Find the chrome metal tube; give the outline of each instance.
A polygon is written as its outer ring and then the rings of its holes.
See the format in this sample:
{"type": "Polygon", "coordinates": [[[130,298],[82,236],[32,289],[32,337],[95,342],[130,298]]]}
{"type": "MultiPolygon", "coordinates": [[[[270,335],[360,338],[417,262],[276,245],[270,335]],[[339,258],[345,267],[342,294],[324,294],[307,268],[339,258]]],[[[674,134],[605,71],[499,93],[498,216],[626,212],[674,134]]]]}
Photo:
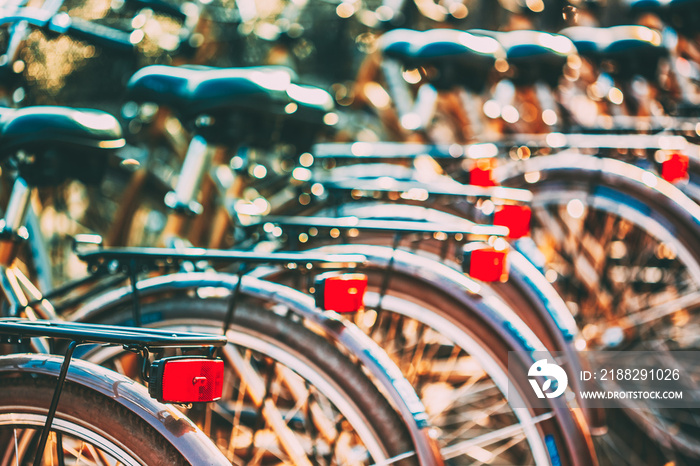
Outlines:
{"type": "Polygon", "coordinates": [[[31,189],[23,178],[17,177],[13,186],[4,220],[4,229],[6,233],[17,233],[24,224],[26,218],[30,200],[31,189]]]}
{"type": "Polygon", "coordinates": [[[210,164],[210,160],[212,153],[205,139],[201,136],[195,136],[190,143],[179,177],[175,190],[175,200],[177,206],[188,207],[195,203],[201,186],[202,180],[210,164]]]}
{"type": "Polygon", "coordinates": [[[413,98],[410,87],[407,82],[403,79],[402,70],[402,65],[397,61],[389,59],[384,59],[381,64],[381,69],[383,73],[391,100],[396,109],[399,119],[401,119],[411,112],[413,104],[413,98]]]}

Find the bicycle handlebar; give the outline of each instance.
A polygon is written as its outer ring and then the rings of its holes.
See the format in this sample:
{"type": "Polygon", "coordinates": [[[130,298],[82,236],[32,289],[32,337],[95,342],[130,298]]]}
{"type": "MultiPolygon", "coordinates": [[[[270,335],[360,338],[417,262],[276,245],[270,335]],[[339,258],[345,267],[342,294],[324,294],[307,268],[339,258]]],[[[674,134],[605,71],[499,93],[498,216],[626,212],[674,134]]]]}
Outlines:
{"type": "MultiPolygon", "coordinates": [[[[131,42],[131,36],[129,33],[77,18],[69,18],[70,23],[66,30],[62,31],[57,31],[79,39],[84,40],[99,46],[115,49],[126,52],[134,50],[135,44],[131,42]]],[[[51,30],[56,30],[50,27],[51,30]]]]}
{"type": "Polygon", "coordinates": [[[86,40],[97,45],[127,52],[133,51],[136,44],[131,41],[129,33],[77,18],[72,18],[65,13],[52,14],[37,8],[26,7],[19,9],[14,13],[6,16],[0,16],[0,25],[13,24],[25,21],[32,26],[60,34],[65,34],[81,40],[86,40]]]}

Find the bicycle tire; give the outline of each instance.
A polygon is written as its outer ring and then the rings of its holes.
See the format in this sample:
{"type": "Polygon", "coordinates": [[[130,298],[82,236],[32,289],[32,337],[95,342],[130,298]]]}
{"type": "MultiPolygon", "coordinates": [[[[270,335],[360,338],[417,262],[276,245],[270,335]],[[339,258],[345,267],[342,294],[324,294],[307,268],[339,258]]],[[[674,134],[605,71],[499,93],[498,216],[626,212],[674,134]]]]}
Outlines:
{"type": "MultiPolygon", "coordinates": [[[[87,387],[68,381],[64,386],[51,432],[61,432],[64,436],[86,442],[124,464],[152,465],[161,464],[183,465],[190,464],[175,447],[137,415],[100,393],[87,387]],[[90,435],[89,440],[80,437],[90,435]]],[[[0,451],[5,452],[0,457],[2,465],[33,464],[36,444],[41,433],[56,384],[55,377],[36,374],[11,374],[0,377],[0,451]],[[15,442],[17,429],[23,427],[22,441],[15,442]],[[33,426],[36,431],[31,432],[33,426]]],[[[49,452],[49,446],[55,447],[56,443],[49,443],[45,455],[49,452]]]]}

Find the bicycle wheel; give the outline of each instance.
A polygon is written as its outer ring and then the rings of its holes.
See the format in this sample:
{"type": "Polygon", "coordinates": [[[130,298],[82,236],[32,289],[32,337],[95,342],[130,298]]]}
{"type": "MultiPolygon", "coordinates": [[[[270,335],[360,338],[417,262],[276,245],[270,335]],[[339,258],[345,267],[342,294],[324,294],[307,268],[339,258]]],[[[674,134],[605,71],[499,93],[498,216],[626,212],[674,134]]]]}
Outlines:
{"type": "MultiPolygon", "coordinates": [[[[100,393],[72,382],[66,382],[60,400],[43,459],[42,464],[108,464],[141,465],[167,464],[180,465],[190,464],[166,439],[137,415],[100,393]],[[60,457],[65,463],[59,462],[60,457]]],[[[57,379],[45,375],[31,374],[3,373],[0,379],[0,466],[32,465],[57,379]]]]}
{"type": "MultiPolygon", "coordinates": [[[[416,464],[409,434],[398,415],[372,383],[352,361],[324,339],[290,318],[282,316],[256,302],[241,299],[236,308],[233,324],[227,334],[230,342],[222,354],[227,367],[224,396],[221,402],[208,407],[190,409],[187,413],[207,433],[234,464],[334,464],[345,465],[374,464],[394,458],[399,466],[416,464]]],[[[202,299],[183,296],[161,300],[143,306],[143,321],[154,327],[184,329],[219,332],[229,303],[218,299],[202,299]]],[[[134,356],[117,349],[98,348],[84,356],[94,362],[114,368],[137,379],[138,371],[134,356]]],[[[131,311],[127,309],[110,316],[110,323],[130,323],[131,311]]]]}
{"type": "MultiPolygon", "coordinates": [[[[380,303],[379,292],[384,281],[385,271],[381,266],[366,263],[359,271],[368,275],[368,291],[365,297],[366,310],[354,315],[353,322],[382,346],[397,365],[422,399],[432,425],[436,428],[443,455],[450,465],[480,462],[499,464],[595,464],[585,423],[563,405],[553,405],[547,410],[514,407],[527,405],[522,394],[531,387],[522,385],[527,376],[517,377],[517,368],[509,373],[508,352],[519,349],[518,343],[508,331],[509,325],[517,325],[518,318],[507,309],[508,320],[498,321],[500,311],[505,305],[492,295],[471,295],[464,288],[451,295],[418,277],[407,275],[397,269],[392,272],[387,291],[380,303]],[[509,381],[519,392],[508,391],[509,381]]],[[[288,284],[302,282],[291,272],[267,277],[288,284]]],[[[427,275],[434,273],[424,258],[422,270],[427,275]]],[[[366,253],[372,255],[376,247],[364,246],[366,253]]],[[[326,252],[340,252],[330,247],[326,252]]]]}
{"type": "MultiPolygon", "coordinates": [[[[700,325],[700,251],[693,210],[698,207],[670,185],[648,173],[646,190],[632,184],[635,178],[645,181],[643,170],[614,160],[598,159],[591,166],[591,157],[584,157],[578,168],[563,168],[553,158],[552,168],[547,169],[547,161],[544,157],[527,161],[515,170],[505,168],[502,181],[509,186],[527,186],[533,193],[533,214],[532,237],[543,254],[545,274],[570,307],[590,350],[610,348],[634,350],[666,351],[699,349],[700,343],[695,336],[700,325]],[[525,173],[538,173],[538,182],[527,184],[525,173]],[[625,174],[624,182],[612,183],[617,173],[625,174]],[[669,193],[691,204],[675,204],[669,193]]],[[[700,456],[699,423],[696,416],[688,416],[676,410],[652,411],[637,407],[627,413],[664,446],[694,456],[700,456]]]]}

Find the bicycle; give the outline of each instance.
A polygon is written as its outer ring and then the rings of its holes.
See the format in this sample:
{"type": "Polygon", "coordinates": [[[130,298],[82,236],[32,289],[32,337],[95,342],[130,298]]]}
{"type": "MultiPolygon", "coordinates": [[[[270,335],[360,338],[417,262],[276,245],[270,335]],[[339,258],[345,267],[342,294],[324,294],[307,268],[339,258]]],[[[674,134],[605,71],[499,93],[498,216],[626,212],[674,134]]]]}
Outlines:
{"type": "MultiPolygon", "coordinates": [[[[617,161],[607,160],[599,161],[590,156],[578,155],[572,161],[572,152],[568,151],[562,154],[539,159],[534,157],[530,158],[531,153],[528,147],[514,154],[522,154],[523,161],[510,162],[502,169],[495,170],[497,180],[503,176],[521,180],[519,184],[510,185],[532,188],[543,180],[542,193],[548,187],[557,187],[558,192],[552,193],[546,202],[561,205],[572,201],[577,205],[577,199],[584,208],[591,195],[585,194],[572,195],[566,192],[565,180],[574,178],[580,181],[584,176],[592,181],[584,188],[583,194],[592,188],[590,183],[599,183],[601,179],[607,183],[605,188],[596,190],[594,196],[607,198],[608,202],[595,202],[596,209],[602,209],[611,217],[622,215],[634,224],[643,227],[650,211],[641,203],[649,203],[649,194],[654,196],[656,202],[663,203],[664,207],[656,212],[661,216],[666,216],[662,212],[672,209],[680,214],[677,218],[669,215],[663,220],[663,224],[677,224],[679,218],[692,218],[695,206],[674,188],[655,177],[652,182],[648,173],[617,161]],[[629,209],[629,205],[623,207],[617,206],[621,195],[614,192],[623,190],[628,197],[632,186],[639,186],[630,192],[642,202],[634,204],[633,209],[639,211],[639,215],[629,209]],[[643,194],[649,190],[649,184],[656,185],[650,193],[643,194]],[[622,181],[615,184],[606,181],[612,179],[622,181]],[[565,178],[565,173],[570,174],[572,178],[565,178]],[[557,178],[561,178],[561,184],[557,184],[557,178]],[[643,177],[647,179],[648,183],[643,183],[643,177]],[[620,185],[626,187],[621,190],[620,185]],[[677,211],[679,205],[683,206],[677,211]]],[[[380,159],[394,149],[398,158],[411,158],[405,154],[413,148],[405,150],[389,145],[374,152],[375,145],[365,144],[362,151],[365,159],[380,159]]],[[[358,157],[360,149],[359,145],[355,146],[348,145],[336,147],[337,157],[358,157]]],[[[450,152],[466,155],[471,147],[446,146],[442,153],[445,160],[450,160],[454,156],[450,152]]],[[[677,236],[686,237],[685,233],[678,236],[679,226],[661,228],[676,232],[664,236],[665,241],[678,242],[677,236]]],[[[558,222],[558,210],[541,212],[550,218],[558,222]]],[[[333,146],[326,146],[321,152],[323,157],[332,157],[333,146]]],[[[684,255],[688,268],[693,269],[693,259],[688,255],[684,255]]],[[[567,277],[567,271],[574,270],[568,268],[555,276],[560,282],[562,277],[567,277]]],[[[431,152],[435,146],[426,146],[422,151],[431,152]]],[[[678,248],[685,253],[694,247],[678,248]]],[[[544,235],[551,234],[547,229],[542,228],[544,235]]],[[[381,191],[370,187],[367,192],[381,191]]],[[[459,166],[460,178],[465,178],[459,166]]],[[[613,343],[619,340],[619,334],[617,339],[607,340],[613,343]]],[[[692,230],[693,221],[687,223],[692,230]]],[[[576,303],[576,299],[568,299],[571,303],[576,303]]],[[[346,214],[351,214],[353,210],[346,210],[346,214]]],[[[597,296],[597,291],[593,289],[593,296],[597,296]]],[[[551,220],[547,225],[554,225],[551,220]]],[[[614,332],[607,336],[612,338],[614,332]]],[[[437,39],[435,46],[440,45],[437,39]]],[[[590,211],[584,210],[582,215],[590,211]]],[[[692,292],[688,298],[692,300],[692,292]]],[[[551,272],[549,277],[555,277],[551,272]]],[[[688,238],[694,236],[689,233],[688,238]]],[[[556,238],[552,241],[556,244],[556,238]]],[[[435,152],[440,153],[439,149],[435,152]]]]}

